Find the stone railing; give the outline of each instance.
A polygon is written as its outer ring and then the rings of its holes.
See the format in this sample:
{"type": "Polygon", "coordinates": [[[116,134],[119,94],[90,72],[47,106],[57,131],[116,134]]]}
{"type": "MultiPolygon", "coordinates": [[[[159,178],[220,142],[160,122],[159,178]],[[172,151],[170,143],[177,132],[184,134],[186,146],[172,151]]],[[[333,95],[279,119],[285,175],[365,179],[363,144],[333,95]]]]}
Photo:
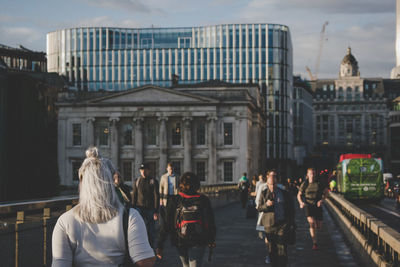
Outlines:
{"type": "Polygon", "coordinates": [[[377,266],[400,266],[399,258],[400,248],[400,233],[396,231],[382,222],[377,218],[369,214],[352,203],[346,200],[338,194],[330,193],[330,196],[327,200],[327,206],[337,220],[344,233],[352,244],[353,247],[367,265],[373,262],[377,266]]]}

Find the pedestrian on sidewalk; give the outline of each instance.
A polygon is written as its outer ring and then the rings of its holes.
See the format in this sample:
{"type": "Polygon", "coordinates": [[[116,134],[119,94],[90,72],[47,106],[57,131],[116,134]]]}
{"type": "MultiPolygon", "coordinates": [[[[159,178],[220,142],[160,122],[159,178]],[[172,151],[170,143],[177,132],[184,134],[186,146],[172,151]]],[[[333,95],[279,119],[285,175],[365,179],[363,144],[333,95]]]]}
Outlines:
{"type": "Polygon", "coordinates": [[[178,187],[179,181],[178,176],[174,173],[174,169],[172,163],[167,163],[167,173],[163,174],[160,179],[160,185],[159,189],[160,197],[160,217],[165,215],[165,209],[167,205],[168,200],[173,196],[178,194],[178,187]]]}
{"type": "MultiPolygon", "coordinates": [[[[258,212],[258,217],[256,225],[256,229],[258,232],[258,237],[263,240],[264,240],[266,247],[266,256],[265,261],[267,264],[271,263],[270,257],[269,254],[269,246],[264,227],[262,224],[261,220],[262,218],[263,212],[258,212]]],[[[267,187],[267,182],[266,184],[267,177],[262,174],[259,174],[259,180],[256,185],[256,196],[255,201],[256,205],[256,209],[258,209],[258,205],[261,194],[267,187]]]]}
{"type": "Polygon", "coordinates": [[[128,261],[132,261],[136,266],[147,267],[153,266],[155,261],[154,253],[148,242],[145,225],[142,218],[136,210],[132,209],[125,210],[116,193],[112,176],[108,166],[100,159],[96,157],[89,157],[84,160],[79,170],[79,202],[75,207],[61,215],[57,222],[53,232],[52,241],[52,267],[91,266],[123,266],[128,261]],[[126,217],[128,224],[126,231],[122,226],[124,217],[126,217]]]}
{"type": "Polygon", "coordinates": [[[306,179],[300,186],[297,198],[301,209],[305,208],[305,212],[310,228],[310,233],[313,243],[312,250],[318,250],[317,237],[317,231],[322,228],[322,223],[323,219],[322,210],[323,201],[327,195],[327,188],[322,185],[316,178],[316,173],[314,168],[308,168],[307,171],[306,179]]]}
{"type": "Polygon", "coordinates": [[[173,246],[177,247],[181,262],[183,267],[201,267],[202,261],[207,246],[212,250],[215,246],[216,227],[215,225],[214,216],[210,201],[206,196],[197,192],[200,187],[200,181],[196,174],[190,172],[186,172],[179,178],[179,193],[168,199],[165,219],[161,222],[157,245],[156,253],[158,258],[162,259],[163,255],[163,249],[165,241],[169,235],[173,246]]]}
{"type": "Polygon", "coordinates": [[[242,209],[246,208],[246,205],[247,203],[250,183],[248,178],[247,177],[247,173],[243,173],[243,176],[239,179],[238,183],[238,187],[240,194],[240,198],[242,205],[242,209]]]}
{"type": "Polygon", "coordinates": [[[261,222],[264,227],[268,241],[269,247],[269,253],[272,266],[278,266],[280,267],[287,266],[288,261],[287,250],[287,242],[290,229],[295,226],[294,216],[295,212],[294,207],[293,200],[290,193],[285,190],[278,187],[277,184],[277,174],[275,170],[272,170],[267,172],[267,187],[262,192],[258,204],[258,210],[263,213],[261,220],[261,222]]]}
{"type": "Polygon", "coordinates": [[[143,163],[140,167],[140,172],[141,176],[137,178],[132,181],[132,201],[133,207],[137,209],[145,221],[150,245],[154,248],[154,243],[156,235],[155,223],[158,219],[158,214],[160,201],[158,181],[150,176],[150,172],[149,168],[147,164],[143,163]]]}
{"type": "Polygon", "coordinates": [[[113,176],[115,189],[116,189],[116,192],[122,204],[127,208],[133,207],[132,206],[131,187],[125,184],[123,179],[121,175],[118,171],[116,171],[113,176]]]}

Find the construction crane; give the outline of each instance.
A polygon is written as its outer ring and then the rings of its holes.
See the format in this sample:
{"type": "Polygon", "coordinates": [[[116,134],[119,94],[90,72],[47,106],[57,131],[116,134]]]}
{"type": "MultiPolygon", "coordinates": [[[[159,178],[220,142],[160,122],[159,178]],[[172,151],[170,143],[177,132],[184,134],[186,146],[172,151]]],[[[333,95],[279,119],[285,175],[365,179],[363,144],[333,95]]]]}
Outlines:
{"type": "Polygon", "coordinates": [[[309,67],[307,66],[305,67],[309,75],[311,80],[317,80],[319,71],[321,57],[325,38],[326,27],[329,23],[327,20],[323,25],[320,34],[319,47],[317,56],[316,60],[315,69],[315,74],[313,75],[309,67]]]}

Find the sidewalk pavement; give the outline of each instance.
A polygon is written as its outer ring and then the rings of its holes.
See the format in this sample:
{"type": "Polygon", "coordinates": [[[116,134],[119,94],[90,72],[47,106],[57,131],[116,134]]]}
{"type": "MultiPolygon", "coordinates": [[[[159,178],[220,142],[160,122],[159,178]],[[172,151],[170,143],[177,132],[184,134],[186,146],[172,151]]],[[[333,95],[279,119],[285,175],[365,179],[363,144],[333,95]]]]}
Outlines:
{"type": "MultiPolygon", "coordinates": [[[[255,229],[256,219],[245,219],[245,210],[241,208],[239,203],[234,203],[227,206],[214,210],[215,214],[217,227],[217,236],[216,243],[217,247],[213,250],[212,261],[208,263],[208,248],[206,251],[202,266],[209,267],[220,267],[224,266],[231,267],[246,267],[271,266],[265,263],[266,248],[263,240],[258,238],[258,234],[255,229]]],[[[347,246],[329,214],[324,209],[324,223],[323,228],[319,236],[319,248],[316,252],[312,250],[312,243],[309,232],[309,227],[304,213],[295,202],[296,210],[297,238],[296,244],[288,247],[289,262],[289,266],[296,267],[304,266],[311,267],[313,266],[318,267],[342,266],[351,267],[359,266],[353,257],[350,250],[347,246]]],[[[168,239],[165,245],[163,260],[157,261],[156,266],[160,267],[173,266],[182,266],[175,247],[172,247],[168,239]]]]}

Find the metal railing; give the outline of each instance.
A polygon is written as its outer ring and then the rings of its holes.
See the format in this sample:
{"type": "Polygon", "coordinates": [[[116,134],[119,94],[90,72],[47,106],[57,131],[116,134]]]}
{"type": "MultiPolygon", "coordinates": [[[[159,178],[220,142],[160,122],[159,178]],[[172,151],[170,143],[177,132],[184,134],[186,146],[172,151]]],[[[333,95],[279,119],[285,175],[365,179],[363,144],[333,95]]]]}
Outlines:
{"type": "Polygon", "coordinates": [[[400,248],[400,233],[385,224],[377,218],[356,206],[339,195],[334,193],[330,193],[330,197],[326,200],[330,206],[339,216],[358,241],[368,253],[373,261],[379,266],[387,266],[388,263],[391,266],[400,266],[399,258],[400,248]]]}
{"type": "MultiPolygon", "coordinates": [[[[24,266],[50,266],[52,257],[51,250],[51,239],[53,230],[58,218],[63,212],[67,211],[79,202],[78,196],[68,196],[68,197],[52,200],[47,200],[27,201],[11,204],[0,204],[0,252],[1,266],[13,266],[17,267],[24,266]]],[[[209,197],[211,201],[217,206],[237,199],[237,188],[236,184],[220,184],[216,185],[206,185],[201,187],[199,191],[209,197]]]]}

